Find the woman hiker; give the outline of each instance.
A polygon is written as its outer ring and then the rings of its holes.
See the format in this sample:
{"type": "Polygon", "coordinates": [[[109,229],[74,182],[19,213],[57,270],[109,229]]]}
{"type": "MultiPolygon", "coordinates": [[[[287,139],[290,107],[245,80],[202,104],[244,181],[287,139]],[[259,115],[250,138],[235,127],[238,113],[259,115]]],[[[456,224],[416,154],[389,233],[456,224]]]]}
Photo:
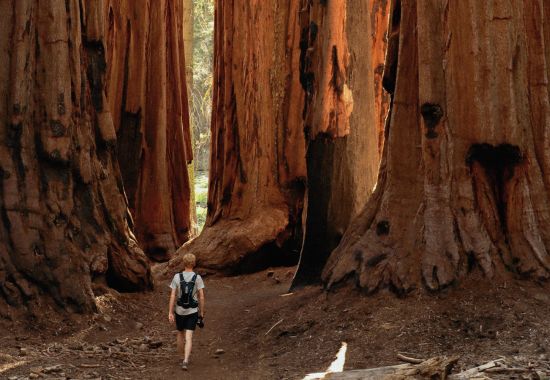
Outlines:
{"type": "Polygon", "coordinates": [[[193,271],[196,264],[196,257],[192,254],[188,253],[183,256],[183,260],[184,272],[176,273],[170,285],[171,290],[168,318],[171,323],[176,323],[177,332],[177,346],[178,352],[183,360],[181,365],[182,369],[187,370],[190,355],[192,347],[192,335],[200,319],[201,323],[205,313],[205,308],[204,283],[200,275],[197,274],[193,271]]]}

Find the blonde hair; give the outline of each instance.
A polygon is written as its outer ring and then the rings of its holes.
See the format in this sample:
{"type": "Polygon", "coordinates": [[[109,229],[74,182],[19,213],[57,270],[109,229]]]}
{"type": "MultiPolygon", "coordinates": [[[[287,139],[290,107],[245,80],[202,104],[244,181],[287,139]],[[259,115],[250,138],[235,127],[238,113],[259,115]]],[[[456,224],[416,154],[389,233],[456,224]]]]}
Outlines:
{"type": "Polygon", "coordinates": [[[194,254],[188,253],[184,255],[182,259],[184,268],[194,268],[196,264],[196,258],[194,254]]]}

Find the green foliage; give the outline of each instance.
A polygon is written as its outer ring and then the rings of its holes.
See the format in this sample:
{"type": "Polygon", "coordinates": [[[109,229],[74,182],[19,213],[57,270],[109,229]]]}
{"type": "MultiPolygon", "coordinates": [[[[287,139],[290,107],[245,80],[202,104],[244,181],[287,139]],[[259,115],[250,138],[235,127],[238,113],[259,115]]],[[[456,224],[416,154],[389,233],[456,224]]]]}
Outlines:
{"type": "Polygon", "coordinates": [[[195,173],[195,199],[196,203],[197,223],[199,230],[202,230],[206,219],[207,205],[208,183],[208,172],[204,171],[195,173]]]}
{"type": "Polygon", "coordinates": [[[192,97],[192,105],[191,116],[193,120],[195,156],[195,167],[197,171],[204,170],[208,170],[209,151],[210,139],[210,125],[212,105],[213,69],[214,8],[214,0],[193,0],[194,23],[193,50],[193,74],[192,97]]]}
{"type": "Polygon", "coordinates": [[[210,138],[210,125],[212,105],[213,67],[214,9],[215,10],[214,0],[193,0],[193,6],[193,82],[191,86],[191,115],[193,131],[195,177],[194,182],[197,222],[199,232],[203,227],[206,219],[207,209],[208,179],[208,173],[210,138]]]}
{"type": "Polygon", "coordinates": [[[197,216],[197,221],[198,229],[201,230],[204,226],[206,219],[207,209],[208,208],[204,207],[197,206],[196,210],[197,216]]]}
{"type": "Polygon", "coordinates": [[[207,203],[207,193],[205,190],[205,192],[198,194],[196,198],[196,203],[199,205],[196,207],[200,207],[202,205],[206,205],[207,203]]]}

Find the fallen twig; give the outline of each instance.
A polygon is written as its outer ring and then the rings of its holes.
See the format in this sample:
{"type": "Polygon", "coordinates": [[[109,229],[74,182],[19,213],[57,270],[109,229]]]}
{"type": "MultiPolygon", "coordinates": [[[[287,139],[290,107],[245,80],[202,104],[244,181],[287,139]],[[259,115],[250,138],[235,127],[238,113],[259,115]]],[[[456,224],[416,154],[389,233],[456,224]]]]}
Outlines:
{"type": "Polygon", "coordinates": [[[403,355],[404,354],[398,353],[396,357],[402,361],[413,364],[419,364],[425,361],[424,359],[415,358],[403,355]]]}
{"type": "Polygon", "coordinates": [[[77,365],[82,368],[99,368],[103,366],[100,364],[87,364],[84,363],[77,365]]]}
{"type": "Polygon", "coordinates": [[[469,379],[472,377],[478,376],[485,372],[491,372],[491,368],[492,369],[502,364],[505,358],[501,358],[493,360],[489,362],[479,366],[465,370],[457,374],[452,374],[454,375],[449,376],[449,379],[458,380],[462,380],[469,379]]]}
{"type": "Polygon", "coordinates": [[[531,372],[533,371],[532,367],[531,369],[527,368],[509,367],[500,367],[498,368],[490,368],[485,370],[484,372],[492,373],[496,373],[515,372],[531,372]]]}
{"type": "Polygon", "coordinates": [[[269,333],[270,332],[279,324],[284,320],[282,319],[280,320],[273,325],[265,334],[264,336],[267,336],[269,333]]]}

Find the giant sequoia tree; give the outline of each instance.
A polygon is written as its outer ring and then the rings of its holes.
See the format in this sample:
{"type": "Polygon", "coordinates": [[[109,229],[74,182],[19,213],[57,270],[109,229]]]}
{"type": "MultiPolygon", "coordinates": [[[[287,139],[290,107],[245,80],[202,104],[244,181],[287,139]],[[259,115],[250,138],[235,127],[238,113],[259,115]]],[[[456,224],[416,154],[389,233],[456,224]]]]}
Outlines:
{"type": "MultiPolygon", "coordinates": [[[[380,129],[375,121],[373,69],[371,59],[372,40],[364,37],[369,31],[371,9],[376,14],[385,12],[385,7],[378,1],[366,2],[358,0],[324,3],[305,0],[283,1],[272,0],[264,2],[219,1],[216,8],[215,71],[209,199],[206,226],[200,237],[182,247],[181,252],[195,252],[199,258],[201,266],[224,270],[252,268],[259,264],[271,264],[286,251],[299,248],[302,237],[302,209],[305,197],[308,205],[305,225],[306,235],[297,283],[319,278],[324,262],[341,237],[351,217],[355,216],[363,206],[375,182],[378,163],[378,137],[380,129]],[[311,191],[305,196],[306,181],[311,191]]],[[[180,265],[177,259],[172,262],[171,269],[180,265]]],[[[376,34],[377,47],[383,46],[376,34]]]]}
{"type": "Polygon", "coordinates": [[[359,286],[371,291],[383,287],[390,287],[402,293],[424,284],[432,290],[447,286],[477,267],[490,278],[512,272],[524,277],[539,279],[549,276],[550,222],[549,205],[550,175],[550,115],[549,90],[550,30],[546,22],[550,14],[550,5],[545,1],[479,1],[395,0],[392,5],[389,48],[383,83],[392,96],[390,116],[377,187],[364,210],[348,229],[324,270],[323,277],[329,286],[352,276],[359,286]]]}
{"type": "Polygon", "coordinates": [[[152,284],[148,262],[130,230],[128,209],[115,153],[116,133],[104,93],[105,53],[103,35],[103,10],[100,2],[69,0],[0,0],[0,55],[0,313],[6,313],[8,306],[39,306],[44,293],[51,295],[56,302],[71,310],[88,311],[94,308],[92,281],[106,281],[121,290],[143,290],[152,284]]]}
{"type": "MultiPolygon", "coordinates": [[[[277,0],[257,1],[217,0],[215,21],[214,88],[210,174],[207,218],[205,227],[200,236],[182,247],[182,251],[196,253],[202,266],[225,270],[246,267],[250,268],[265,262],[269,253],[278,255],[300,244],[301,236],[301,212],[305,186],[305,142],[301,120],[304,99],[298,70],[300,57],[299,0],[277,0]]],[[[169,268],[179,266],[179,259],[175,259],[169,268]]]]}
{"type": "Polygon", "coordinates": [[[192,159],[192,153],[184,50],[183,1],[152,0],[106,0],[101,21],[105,30],[106,42],[108,105],[112,113],[117,137],[118,158],[131,211],[133,215],[136,234],[141,246],[149,256],[157,260],[166,260],[182,244],[193,236],[193,213],[194,207],[191,197],[191,188],[187,165],[192,159]]]}

